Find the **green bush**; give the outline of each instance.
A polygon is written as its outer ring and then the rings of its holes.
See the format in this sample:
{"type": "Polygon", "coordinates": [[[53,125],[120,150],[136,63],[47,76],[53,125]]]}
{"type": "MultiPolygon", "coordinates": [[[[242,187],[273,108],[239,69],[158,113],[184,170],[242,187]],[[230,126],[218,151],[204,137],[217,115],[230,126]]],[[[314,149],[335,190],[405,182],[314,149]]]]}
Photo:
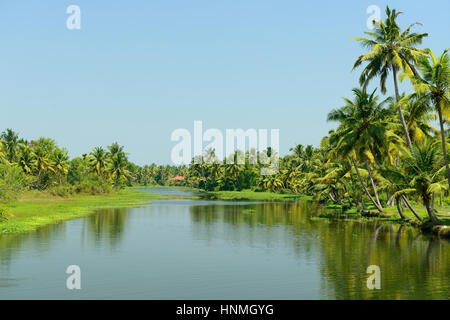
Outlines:
{"type": "Polygon", "coordinates": [[[0,208],[0,222],[4,222],[8,220],[10,217],[10,215],[5,208],[0,208]]]}
{"type": "Polygon", "coordinates": [[[24,173],[20,167],[16,165],[12,165],[0,164],[0,200],[9,200],[17,198],[26,188],[31,182],[29,177],[24,173]]]}
{"type": "Polygon", "coordinates": [[[71,185],[57,185],[59,186],[52,187],[47,190],[48,193],[54,196],[65,197],[67,197],[73,195],[75,192],[75,187],[71,185]]]}
{"type": "Polygon", "coordinates": [[[94,195],[99,194],[107,194],[111,192],[112,190],[112,185],[109,183],[105,181],[99,179],[97,180],[88,180],[75,185],[75,192],[80,193],[86,193],[94,195]]]}

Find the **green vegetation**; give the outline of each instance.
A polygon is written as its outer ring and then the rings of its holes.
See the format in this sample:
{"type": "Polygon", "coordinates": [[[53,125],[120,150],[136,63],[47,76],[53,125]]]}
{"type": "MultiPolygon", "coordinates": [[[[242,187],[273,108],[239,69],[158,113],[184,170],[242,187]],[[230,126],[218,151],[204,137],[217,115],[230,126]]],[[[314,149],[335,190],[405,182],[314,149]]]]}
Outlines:
{"type": "Polygon", "coordinates": [[[229,157],[242,160],[229,164],[217,158],[214,150],[207,150],[201,161],[193,161],[187,170],[185,185],[206,190],[223,199],[263,199],[267,196],[248,195],[247,191],[240,195],[231,191],[247,190],[280,193],[280,199],[289,198],[288,194],[309,196],[334,208],[340,208],[366,216],[378,216],[400,221],[427,224],[429,220],[432,225],[447,224],[450,211],[447,201],[450,183],[450,172],[448,162],[450,103],[450,60],[447,50],[437,57],[431,49],[423,49],[418,47],[429,34],[411,32],[416,23],[402,30],[397,21],[399,12],[386,8],[386,20],[377,22],[373,32],[366,32],[368,38],[353,38],[370,51],[358,57],[352,69],[365,65],[360,77],[360,88],[353,89],[353,98],[344,98],[344,105],[329,112],[327,120],[338,123],[338,127],[323,138],[319,147],[297,145],[291,149],[292,154],[280,157],[269,148],[264,152],[257,153],[253,150],[243,152],[239,150],[229,157]],[[279,158],[279,171],[273,175],[260,176],[260,169],[266,166],[250,164],[252,156],[262,163],[264,158],[279,158]],[[393,95],[382,99],[377,94],[377,89],[368,93],[367,86],[373,80],[379,77],[381,94],[388,92],[386,84],[389,75],[393,77],[393,95]],[[399,93],[398,80],[410,82],[411,93],[399,93]],[[432,125],[436,119],[439,123],[439,130],[432,125]]]}
{"type": "Polygon", "coordinates": [[[56,196],[48,192],[34,190],[25,192],[19,200],[11,201],[0,209],[0,229],[0,233],[17,233],[34,230],[42,226],[88,215],[92,213],[97,209],[129,207],[136,207],[149,202],[150,200],[165,197],[157,195],[150,194],[127,188],[127,189],[116,191],[106,195],[74,194],[69,196],[61,197],[56,196]],[[6,214],[7,219],[1,219],[6,214]]]}
{"type": "Polygon", "coordinates": [[[225,191],[207,192],[207,196],[209,199],[232,200],[248,200],[253,201],[290,200],[300,199],[303,200],[309,200],[313,198],[310,196],[291,194],[285,194],[269,192],[257,192],[246,190],[241,191],[225,191]]]}
{"type": "MultiPolygon", "coordinates": [[[[88,154],[69,160],[67,150],[57,146],[54,140],[46,138],[28,141],[19,138],[17,133],[9,128],[0,135],[0,218],[4,221],[17,221],[17,213],[10,216],[11,202],[24,192],[43,191],[55,197],[82,198],[88,195],[103,195],[106,202],[125,186],[173,185],[206,190],[210,198],[232,200],[257,200],[314,199],[333,208],[342,208],[348,213],[356,213],[366,217],[374,216],[404,222],[435,226],[449,224],[450,209],[449,204],[450,170],[448,160],[450,133],[448,126],[450,119],[450,59],[446,49],[439,57],[432,50],[418,47],[429,34],[412,32],[417,22],[403,30],[397,23],[398,11],[386,8],[386,20],[377,22],[373,32],[366,32],[368,37],[353,38],[369,51],[359,56],[352,69],[365,65],[359,80],[360,87],[353,89],[351,98],[344,98],[344,105],[330,111],[326,120],[337,123],[338,127],[323,138],[318,148],[298,144],[291,149],[292,154],[281,157],[270,148],[262,152],[236,150],[230,157],[234,163],[217,158],[214,150],[209,150],[199,159],[192,159],[190,166],[137,166],[129,161],[123,147],[116,142],[105,149],[99,146],[88,154]],[[278,172],[272,175],[261,175],[267,159],[278,160],[278,172]],[[390,92],[392,96],[383,97],[377,96],[377,88],[369,93],[367,86],[375,78],[379,79],[381,94],[390,92]],[[399,93],[398,81],[405,81],[411,85],[409,93],[399,93]],[[388,90],[385,82],[392,75],[394,87],[388,90]],[[183,176],[183,180],[173,181],[169,180],[178,175],[183,176]],[[435,120],[439,123],[439,129],[433,126],[435,120]]],[[[35,203],[35,212],[46,209],[35,203]]],[[[26,209],[33,211],[32,206],[26,209]]]]}

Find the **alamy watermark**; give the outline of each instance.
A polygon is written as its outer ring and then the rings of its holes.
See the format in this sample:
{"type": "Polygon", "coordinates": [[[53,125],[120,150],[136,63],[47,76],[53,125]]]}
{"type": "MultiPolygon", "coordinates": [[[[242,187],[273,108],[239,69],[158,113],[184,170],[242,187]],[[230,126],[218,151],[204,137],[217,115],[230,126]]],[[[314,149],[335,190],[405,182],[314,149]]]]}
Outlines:
{"type": "Polygon", "coordinates": [[[376,265],[371,265],[367,267],[366,272],[366,273],[371,275],[367,278],[366,285],[369,290],[380,289],[381,289],[381,274],[380,267],[376,265]]]}
{"type": "Polygon", "coordinates": [[[379,26],[379,22],[381,19],[381,10],[379,6],[375,5],[371,5],[367,7],[366,12],[366,13],[370,15],[367,19],[366,21],[366,25],[369,30],[371,30],[375,29],[379,26]]]}
{"type": "Polygon", "coordinates": [[[70,290],[80,290],[81,288],[81,268],[77,265],[69,265],[66,270],[66,274],[67,274],[71,275],[67,278],[66,283],[66,288],[70,290]]]}
{"type": "Polygon", "coordinates": [[[279,156],[279,129],[270,129],[270,146],[268,143],[269,134],[267,129],[226,129],[224,135],[221,130],[214,128],[209,128],[203,132],[203,121],[194,121],[193,134],[188,129],[180,128],[173,131],[171,135],[171,141],[178,142],[172,149],[171,154],[171,161],[176,165],[187,165],[191,163],[198,164],[205,163],[210,164],[214,163],[239,164],[245,164],[247,158],[249,164],[257,164],[261,165],[260,173],[263,175],[272,175],[278,172],[279,156]],[[205,141],[208,145],[203,145],[205,141]]]}
{"type": "Polygon", "coordinates": [[[66,25],[67,29],[72,30],[80,30],[81,28],[81,10],[79,6],[77,5],[71,5],[67,7],[66,12],[66,13],[71,15],[66,19],[66,25]]]}

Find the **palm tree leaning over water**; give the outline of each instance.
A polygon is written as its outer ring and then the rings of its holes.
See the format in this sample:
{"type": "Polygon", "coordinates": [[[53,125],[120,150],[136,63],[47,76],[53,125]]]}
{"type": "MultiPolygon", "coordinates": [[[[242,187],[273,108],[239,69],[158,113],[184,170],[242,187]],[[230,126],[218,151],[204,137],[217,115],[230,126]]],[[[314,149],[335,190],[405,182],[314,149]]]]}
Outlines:
{"type": "Polygon", "coordinates": [[[440,222],[436,216],[433,209],[433,203],[432,194],[436,192],[440,192],[445,189],[445,180],[442,179],[442,168],[440,168],[440,160],[436,145],[431,138],[419,143],[416,143],[412,146],[410,154],[404,160],[403,166],[411,187],[411,191],[417,192],[421,197],[431,220],[434,224],[438,224],[440,222]]]}
{"type": "Polygon", "coordinates": [[[428,50],[430,59],[422,57],[418,58],[418,65],[422,75],[422,77],[415,75],[406,75],[411,81],[416,91],[426,100],[431,101],[438,115],[440,127],[441,142],[446,169],[446,173],[449,187],[450,189],[450,172],[448,156],[446,146],[446,137],[444,125],[444,115],[448,115],[450,111],[450,61],[447,48],[440,57],[436,57],[432,50],[428,50]]]}
{"type": "Polygon", "coordinates": [[[340,124],[334,135],[336,142],[336,151],[341,157],[345,158],[349,157],[353,164],[359,180],[366,194],[379,211],[383,212],[370,167],[370,162],[379,163],[383,148],[388,140],[402,140],[389,129],[388,123],[391,113],[390,109],[384,108],[387,99],[379,103],[374,91],[370,95],[363,89],[354,88],[353,91],[355,97],[353,101],[345,97],[346,105],[338,109],[332,110],[328,115],[327,121],[338,121],[340,124]],[[370,194],[361,176],[357,163],[357,159],[365,162],[370,179],[375,199],[370,194]]]}
{"type": "MultiPolygon", "coordinates": [[[[414,23],[402,32],[396,20],[400,13],[387,7],[386,12],[387,17],[385,21],[380,21],[375,27],[374,32],[364,32],[373,39],[357,37],[351,39],[359,41],[362,46],[371,49],[371,52],[360,56],[355,63],[352,70],[358,67],[364,62],[368,62],[361,75],[359,81],[361,86],[366,87],[369,82],[376,76],[380,76],[380,88],[382,93],[386,94],[386,81],[390,72],[392,72],[395,89],[395,97],[398,102],[400,99],[397,76],[400,70],[408,74],[418,76],[415,66],[418,62],[419,57],[427,57],[427,51],[413,46],[423,43],[421,40],[429,35],[426,33],[410,33],[412,27],[419,23],[414,23]]],[[[398,111],[406,139],[407,145],[411,147],[411,141],[401,107],[398,105],[398,111]]]]}

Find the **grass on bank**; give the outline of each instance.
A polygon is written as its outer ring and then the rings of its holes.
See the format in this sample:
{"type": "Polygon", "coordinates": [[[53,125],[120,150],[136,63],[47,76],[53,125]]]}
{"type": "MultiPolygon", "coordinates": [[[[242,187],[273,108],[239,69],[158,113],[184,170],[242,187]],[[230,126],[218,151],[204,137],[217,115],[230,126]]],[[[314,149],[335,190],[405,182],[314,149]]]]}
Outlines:
{"type": "Polygon", "coordinates": [[[409,209],[405,208],[403,212],[407,219],[406,221],[400,218],[396,207],[384,207],[384,213],[378,213],[374,206],[368,206],[368,212],[370,217],[364,216],[355,208],[344,210],[342,205],[330,204],[325,207],[328,209],[334,209],[334,212],[323,213],[317,216],[317,218],[334,219],[340,219],[357,220],[362,221],[368,219],[388,222],[389,223],[410,225],[417,227],[426,232],[431,232],[445,238],[450,238],[450,200],[448,197],[444,202],[443,206],[435,205],[436,215],[441,222],[441,224],[436,226],[430,223],[426,208],[421,204],[411,201],[411,205],[418,214],[424,218],[423,222],[418,221],[414,214],[409,209]]]}
{"type": "Polygon", "coordinates": [[[85,194],[76,194],[65,197],[60,197],[52,195],[47,192],[35,191],[27,191],[17,200],[7,203],[0,204],[0,210],[3,210],[7,219],[0,222],[0,234],[17,233],[32,231],[43,226],[65,220],[86,216],[93,213],[95,209],[135,207],[148,203],[153,199],[170,198],[164,196],[142,192],[129,188],[126,189],[112,192],[108,194],[95,195],[85,194]]]}
{"type": "Polygon", "coordinates": [[[241,191],[221,191],[207,192],[205,196],[209,199],[220,200],[237,200],[260,201],[286,200],[312,200],[311,196],[291,194],[287,194],[268,192],[258,192],[247,190],[241,191]]]}
{"type": "MultiPolygon", "coordinates": [[[[379,218],[383,220],[388,220],[394,222],[401,221],[396,207],[385,207],[382,209],[386,212],[379,214],[379,218]]],[[[450,206],[448,205],[441,206],[443,207],[437,206],[435,208],[437,217],[446,224],[448,223],[450,226],[450,206]]],[[[415,202],[411,201],[411,204],[416,212],[424,218],[428,218],[428,214],[424,206],[415,202]]],[[[406,217],[412,220],[417,220],[413,213],[406,207],[403,212],[406,217]]],[[[352,208],[345,211],[345,214],[354,215],[359,214],[359,212],[356,208],[352,208]]],[[[329,205],[325,208],[332,209],[342,209],[342,206],[338,205],[329,205]]],[[[378,214],[374,206],[368,206],[369,212],[378,214]]]]}

